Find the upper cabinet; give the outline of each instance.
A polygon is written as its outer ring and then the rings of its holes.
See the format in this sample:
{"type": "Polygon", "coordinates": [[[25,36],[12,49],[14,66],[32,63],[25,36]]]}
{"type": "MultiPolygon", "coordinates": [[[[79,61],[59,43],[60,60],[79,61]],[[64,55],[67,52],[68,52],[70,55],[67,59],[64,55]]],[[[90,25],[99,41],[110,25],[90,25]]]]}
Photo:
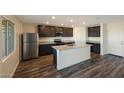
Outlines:
{"type": "Polygon", "coordinates": [[[61,33],[59,32],[63,33],[65,29],[64,27],[56,27],[56,32],[61,33]]]}
{"type": "Polygon", "coordinates": [[[64,27],[52,26],[38,25],[38,29],[39,37],[56,37],[56,34],[61,33],[62,35],[60,36],[67,37],[73,37],[73,28],[64,27]]]}
{"type": "Polygon", "coordinates": [[[88,27],[88,37],[100,37],[100,26],[95,26],[93,27],[88,27]]]}
{"type": "Polygon", "coordinates": [[[38,25],[38,29],[39,37],[54,37],[55,36],[56,28],[54,26],[50,26],[38,25]]]}
{"type": "Polygon", "coordinates": [[[73,37],[73,28],[65,28],[65,30],[63,36],[64,37],[73,37]]]}

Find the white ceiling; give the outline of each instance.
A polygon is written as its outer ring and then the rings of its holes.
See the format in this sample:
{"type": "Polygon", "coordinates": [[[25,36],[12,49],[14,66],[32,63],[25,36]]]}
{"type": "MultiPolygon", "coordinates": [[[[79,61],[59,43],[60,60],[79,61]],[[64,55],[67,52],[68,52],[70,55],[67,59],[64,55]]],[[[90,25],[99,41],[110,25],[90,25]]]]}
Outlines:
{"type": "Polygon", "coordinates": [[[65,24],[63,26],[71,27],[72,25],[76,26],[80,26],[84,25],[83,22],[85,22],[87,26],[88,25],[93,25],[103,23],[118,22],[124,22],[124,15],[53,15],[57,18],[53,19],[52,20],[52,15],[20,15],[16,16],[21,20],[22,20],[22,22],[26,23],[41,24],[46,24],[47,21],[49,21],[49,25],[54,25],[61,26],[61,24],[65,24]],[[73,22],[71,23],[70,21],[72,18],[73,22]]]}

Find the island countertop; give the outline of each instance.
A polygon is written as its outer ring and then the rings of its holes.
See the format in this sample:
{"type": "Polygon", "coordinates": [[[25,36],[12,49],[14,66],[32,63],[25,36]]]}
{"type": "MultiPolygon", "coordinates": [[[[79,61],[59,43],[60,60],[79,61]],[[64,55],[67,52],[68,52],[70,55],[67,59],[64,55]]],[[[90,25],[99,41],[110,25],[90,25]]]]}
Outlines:
{"type": "MultiPolygon", "coordinates": [[[[43,41],[45,42],[39,42],[39,45],[50,44],[54,44],[52,45],[56,44],[54,45],[59,44],[54,42],[55,41],[47,41],[49,42],[45,41],[47,42],[43,41]]],[[[67,44],[74,43],[76,41],[69,40],[65,40],[59,43],[60,44],[67,44]]]]}
{"type": "Polygon", "coordinates": [[[82,48],[86,47],[90,47],[92,45],[86,44],[75,44],[73,45],[66,45],[56,46],[52,46],[52,48],[53,48],[60,51],[71,49],[82,48]]]}

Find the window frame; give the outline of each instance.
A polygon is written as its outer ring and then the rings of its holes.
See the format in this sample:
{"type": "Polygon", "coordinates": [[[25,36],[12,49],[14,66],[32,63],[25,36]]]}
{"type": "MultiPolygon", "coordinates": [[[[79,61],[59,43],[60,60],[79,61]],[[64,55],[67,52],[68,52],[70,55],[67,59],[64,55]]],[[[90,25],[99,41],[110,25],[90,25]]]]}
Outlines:
{"type": "MultiPolygon", "coordinates": [[[[2,55],[2,63],[6,62],[8,59],[9,58],[16,52],[16,27],[15,23],[5,16],[1,16],[2,18],[0,19],[4,19],[7,20],[7,38],[6,36],[7,42],[6,40],[7,46],[7,50],[6,48],[7,52],[7,55],[3,57],[2,55]],[[12,52],[10,53],[8,53],[8,41],[9,43],[8,36],[8,22],[11,22],[14,26],[14,47],[12,52]]],[[[1,30],[1,34],[2,36],[2,32],[1,30]]],[[[1,41],[1,43],[2,43],[2,42],[1,41]]]]}

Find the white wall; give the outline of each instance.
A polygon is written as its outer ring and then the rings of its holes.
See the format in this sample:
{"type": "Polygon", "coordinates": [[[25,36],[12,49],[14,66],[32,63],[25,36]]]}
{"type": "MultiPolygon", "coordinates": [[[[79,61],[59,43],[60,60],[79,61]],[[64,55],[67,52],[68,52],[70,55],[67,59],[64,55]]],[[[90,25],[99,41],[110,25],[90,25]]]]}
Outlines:
{"type": "Polygon", "coordinates": [[[16,41],[16,49],[10,57],[4,62],[0,62],[1,68],[0,73],[0,77],[12,77],[12,75],[13,75],[16,68],[19,62],[20,54],[20,38],[19,40],[20,35],[22,32],[22,22],[19,20],[14,16],[5,16],[15,24],[16,32],[16,39],[15,37],[16,41]]]}
{"type": "Polygon", "coordinates": [[[124,45],[121,45],[121,41],[123,41],[124,43],[124,21],[123,23],[119,22],[121,23],[110,23],[107,25],[108,29],[108,53],[121,56],[124,56],[124,45]]]}
{"type": "Polygon", "coordinates": [[[86,41],[86,27],[84,26],[80,27],[76,27],[75,26],[74,31],[73,35],[74,34],[73,40],[74,40],[79,43],[82,42],[80,43],[85,43],[86,41]]]}
{"type": "Polygon", "coordinates": [[[23,27],[23,32],[27,32],[32,33],[36,32],[37,29],[35,24],[25,24],[24,22],[23,27]]]}

